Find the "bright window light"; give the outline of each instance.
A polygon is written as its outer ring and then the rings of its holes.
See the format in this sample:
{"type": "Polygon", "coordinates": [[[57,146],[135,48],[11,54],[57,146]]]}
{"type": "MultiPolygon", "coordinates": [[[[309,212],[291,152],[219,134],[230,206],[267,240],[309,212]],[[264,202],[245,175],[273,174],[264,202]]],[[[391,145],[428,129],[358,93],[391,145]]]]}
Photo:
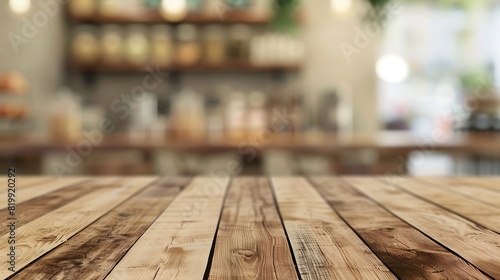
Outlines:
{"type": "Polygon", "coordinates": [[[31,6],[31,0],[9,0],[9,4],[11,11],[17,14],[24,14],[28,12],[31,6]]]}
{"type": "Polygon", "coordinates": [[[352,0],[331,0],[330,3],[332,11],[339,14],[344,14],[348,12],[351,8],[352,4],[352,0]]]}
{"type": "Polygon", "coordinates": [[[401,57],[397,55],[391,54],[382,56],[377,62],[376,67],[376,72],[379,78],[385,82],[394,83],[400,83],[407,79],[409,72],[409,67],[407,62],[401,57]]]}

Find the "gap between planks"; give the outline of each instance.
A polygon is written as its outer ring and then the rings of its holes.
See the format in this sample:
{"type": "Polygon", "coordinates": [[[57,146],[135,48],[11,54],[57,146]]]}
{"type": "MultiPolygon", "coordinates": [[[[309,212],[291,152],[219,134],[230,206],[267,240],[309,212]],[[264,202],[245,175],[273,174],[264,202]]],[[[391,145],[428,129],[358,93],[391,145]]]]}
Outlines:
{"type": "Polygon", "coordinates": [[[500,278],[500,267],[493,264],[498,263],[500,254],[500,239],[498,234],[492,231],[478,225],[458,215],[403,191],[381,180],[370,178],[343,178],[354,188],[378,203],[385,209],[423,233],[449,250],[460,256],[481,270],[481,271],[494,278],[500,278]]]}
{"type": "Polygon", "coordinates": [[[413,227],[387,211],[369,198],[351,187],[340,179],[327,177],[308,178],[337,212],[359,235],[382,261],[401,279],[432,279],[436,278],[453,279],[490,279],[472,265],[432,240],[413,227]]]}
{"type": "Polygon", "coordinates": [[[296,259],[301,278],[306,279],[397,279],[395,276],[357,235],[330,207],[313,187],[304,178],[278,178],[272,177],[272,184],[275,191],[277,203],[296,259]]]}
{"type": "MultiPolygon", "coordinates": [[[[108,187],[98,189],[74,201],[43,216],[17,229],[16,238],[16,246],[17,254],[16,271],[18,271],[43,255],[61,244],[99,218],[157,179],[149,177],[137,177],[124,184],[112,185],[108,187]]],[[[0,265],[0,278],[6,278],[14,273],[8,269],[8,262],[2,262],[0,265]]],[[[7,252],[10,245],[3,242],[0,246],[0,252],[7,252]]],[[[4,234],[0,239],[7,240],[9,234],[4,234]]]]}
{"type": "Polygon", "coordinates": [[[11,279],[31,279],[35,280],[56,279],[103,279],[137,240],[168,206],[190,180],[186,178],[173,178],[171,179],[164,179],[154,183],[127,201],[115,208],[61,245],[39,259],[17,274],[11,279]]]}
{"type": "Polygon", "coordinates": [[[230,178],[204,178],[198,177],[178,195],[170,205],[139,239],[109,274],[106,279],[126,280],[147,279],[202,279],[205,274],[222,210],[223,204],[230,178]]]}

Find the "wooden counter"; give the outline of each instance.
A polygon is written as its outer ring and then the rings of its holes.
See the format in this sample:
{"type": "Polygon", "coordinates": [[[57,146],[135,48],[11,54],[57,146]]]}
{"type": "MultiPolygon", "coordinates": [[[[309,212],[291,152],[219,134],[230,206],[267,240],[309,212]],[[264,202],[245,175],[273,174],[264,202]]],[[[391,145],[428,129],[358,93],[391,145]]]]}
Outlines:
{"type": "MultiPolygon", "coordinates": [[[[92,150],[136,150],[149,151],[163,149],[168,149],[182,152],[205,153],[213,153],[231,151],[237,152],[246,147],[254,147],[259,153],[268,149],[284,149],[294,152],[322,154],[337,154],[341,152],[371,149],[381,152],[396,153],[406,153],[414,151],[421,151],[427,153],[436,152],[442,152],[468,155],[472,154],[494,156],[500,156],[500,133],[455,133],[446,137],[438,138],[430,136],[418,136],[404,132],[381,132],[374,135],[320,134],[287,135],[281,134],[272,134],[250,137],[246,139],[192,140],[183,140],[136,138],[121,134],[107,135],[100,141],[92,145],[92,150]]],[[[0,154],[6,154],[10,155],[39,153],[60,150],[64,151],[68,148],[76,149],[78,145],[87,140],[69,142],[65,141],[55,141],[41,137],[0,138],[0,154]]]]}
{"type": "MultiPolygon", "coordinates": [[[[137,177],[67,178],[63,180],[43,177],[17,177],[16,233],[16,273],[9,271],[9,262],[0,262],[0,278],[27,279],[250,279],[477,279],[500,278],[500,178],[482,179],[424,178],[418,179],[396,178],[256,178],[171,178],[137,177]]],[[[11,245],[7,243],[10,228],[0,227],[1,237],[0,250],[5,259],[11,245]]],[[[6,224],[9,214],[4,203],[0,217],[6,224]]],[[[3,197],[8,195],[4,188],[3,197]]]]}

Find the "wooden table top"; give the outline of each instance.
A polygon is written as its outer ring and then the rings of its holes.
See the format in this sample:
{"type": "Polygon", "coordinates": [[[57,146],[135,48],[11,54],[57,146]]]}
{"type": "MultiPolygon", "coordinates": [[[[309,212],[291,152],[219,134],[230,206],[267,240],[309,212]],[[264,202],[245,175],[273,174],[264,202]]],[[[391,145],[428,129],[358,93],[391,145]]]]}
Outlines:
{"type": "MultiPolygon", "coordinates": [[[[224,177],[164,178],[149,177],[55,178],[17,176],[16,185],[15,273],[9,270],[10,264],[2,259],[0,263],[0,278],[25,279],[223,279],[480,279],[500,278],[500,178],[440,178],[310,177],[254,177],[228,178],[224,177]]],[[[5,258],[12,245],[7,242],[11,229],[1,226],[0,251],[5,258]]],[[[10,215],[4,202],[0,217],[6,224],[10,215]]],[[[5,199],[7,192],[5,188],[0,191],[5,199]]]]}

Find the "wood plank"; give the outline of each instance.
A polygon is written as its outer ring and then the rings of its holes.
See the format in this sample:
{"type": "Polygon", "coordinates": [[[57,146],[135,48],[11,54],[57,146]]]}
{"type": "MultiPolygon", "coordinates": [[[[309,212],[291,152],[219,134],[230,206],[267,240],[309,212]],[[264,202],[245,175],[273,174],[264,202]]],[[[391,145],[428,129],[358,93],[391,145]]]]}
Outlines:
{"type": "Polygon", "coordinates": [[[276,195],[277,202],[295,257],[302,279],[397,279],[386,266],[378,259],[368,247],[330,207],[304,178],[273,178],[272,182],[276,195]]]}
{"type": "Polygon", "coordinates": [[[401,279],[490,279],[475,267],[461,259],[414,228],[393,215],[363,195],[348,186],[341,179],[327,178],[310,178],[320,192],[337,212],[360,236],[383,262],[401,279]]]}
{"type": "Polygon", "coordinates": [[[202,279],[205,273],[210,253],[214,239],[227,187],[230,179],[226,178],[196,178],[170,205],[141,237],[111,272],[106,279],[115,279],[120,280],[129,279],[133,280],[140,279],[202,279]]]}
{"type": "Polygon", "coordinates": [[[461,195],[470,199],[485,203],[493,207],[500,208],[500,191],[495,191],[494,189],[462,180],[458,178],[418,178],[418,180],[422,181],[437,187],[441,187],[453,192],[461,195]]]}
{"type": "Polygon", "coordinates": [[[448,190],[431,185],[409,178],[399,178],[394,186],[426,200],[427,200],[460,215],[494,231],[500,234],[500,209],[452,192],[448,190]]]}
{"type": "Polygon", "coordinates": [[[456,253],[481,270],[494,278],[500,278],[500,239],[500,235],[476,224],[451,212],[429,203],[389,185],[385,181],[366,178],[345,178],[353,187],[380,203],[390,212],[419,230],[449,249],[456,253]]]}
{"type": "MultiPolygon", "coordinates": [[[[16,206],[16,215],[17,219],[16,226],[18,228],[48,213],[73,201],[81,197],[98,188],[103,186],[100,180],[99,181],[93,180],[77,183],[73,185],[37,198],[21,203],[16,206]]],[[[5,221],[10,217],[8,211],[0,211],[0,220],[5,221]]],[[[0,236],[5,234],[10,231],[8,227],[0,227],[0,236]]]]}
{"type": "MultiPolygon", "coordinates": [[[[75,234],[106,213],[120,204],[131,196],[143,189],[156,179],[151,177],[139,177],[132,179],[128,179],[126,183],[99,189],[45,215],[17,229],[16,238],[17,259],[16,268],[16,272],[38,258],[66,241],[75,234]]],[[[10,276],[13,272],[8,270],[9,266],[8,262],[0,262],[0,278],[4,278],[10,276]]],[[[9,252],[10,244],[4,242],[0,244],[0,252],[9,252]]],[[[9,234],[5,234],[0,239],[7,240],[9,234]]]]}
{"type": "MultiPolygon", "coordinates": [[[[30,200],[37,197],[42,196],[57,190],[88,180],[87,178],[83,177],[66,177],[54,181],[52,180],[38,184],[38,182],[26,187],[20,186],[22,187],[16,186],[16,205],[30,200]]],[[[7,189],[4,187],[0,193],[0,197],[7,197],[7,189]]],[[[2,204],[4,205],[0,205],[0,211],[7,208],[7,204],[2,204]]]]}
{"type": "Polygon", "coordinates": [[[293,279],[298,279],[286,236],[279,215],[275,206],[273,197],[268,180],[263,178],[239,178],[233,180],[226,200],[218,231],[209,279],[282,279],[286,280],[293,279]]]}
{"type": "Polygon", "coordinates": [[[188,181],[186,178],[175,178],[163,180],[154,184],[110,212],[70,239],[65,243],[53,250],[19,273],[11,279],[30,279],[34,280],[57,279],[103,279],[136,241],[165,209],[188,181]]]}
{"type": "Polygon", "coordinates": [[[474,184],[478,186],[482,186],[492,190],[496,192],[500,192],[500,178],[497,177],[479,178],[463,177],[465,178],[460,178],[460,180],[469,183],[474,184]]]}

